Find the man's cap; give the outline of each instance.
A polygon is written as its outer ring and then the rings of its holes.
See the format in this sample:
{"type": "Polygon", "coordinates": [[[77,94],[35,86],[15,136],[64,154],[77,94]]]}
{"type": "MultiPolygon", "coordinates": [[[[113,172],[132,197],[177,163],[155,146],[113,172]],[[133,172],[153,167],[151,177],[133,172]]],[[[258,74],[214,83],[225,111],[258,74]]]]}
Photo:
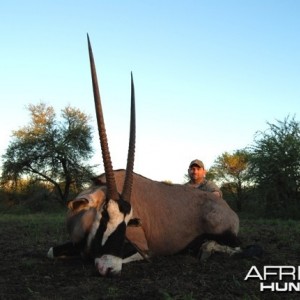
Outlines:
{"type": "Polygon", "coordinates": [[[191,162],[189,166],[190,167],[194,166],[192,165],[197,165],[199,167],[204,169],[204,165],[202,161],[197,159],[196,159],[192,161],[191,162]]]}

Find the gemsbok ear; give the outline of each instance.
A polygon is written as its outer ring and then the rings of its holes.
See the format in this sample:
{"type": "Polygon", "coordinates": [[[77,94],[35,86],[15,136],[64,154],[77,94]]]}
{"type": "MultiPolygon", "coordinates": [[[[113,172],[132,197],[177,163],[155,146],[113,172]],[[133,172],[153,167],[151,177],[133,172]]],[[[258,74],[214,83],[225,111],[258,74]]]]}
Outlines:
{"type": "Polygon", "coordinates": [[[88,205],[89,201],[87,199],[81,198],[80,199],[76,199],[68,202],[67,206],[68,208],[69,209],[74,211],[83,209],[84,207],[88,205]]]}

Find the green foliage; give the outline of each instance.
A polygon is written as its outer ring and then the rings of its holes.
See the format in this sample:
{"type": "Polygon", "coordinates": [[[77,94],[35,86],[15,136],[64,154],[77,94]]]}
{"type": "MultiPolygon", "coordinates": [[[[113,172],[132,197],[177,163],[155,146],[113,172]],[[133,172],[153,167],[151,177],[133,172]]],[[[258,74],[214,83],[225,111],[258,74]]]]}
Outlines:
{"type": "Polygon", "coordinates": [[[91,157],[93,150],[91,146],[92,136],[92,130],[88,123],[89,119],[85,114],[78,110],[69,106],[62,110],[61,115],[61,119],[57,120],[53,107],[41,103],[37,105],[29,105],[28,109],[30,113],[31,119],[30,123],[22,128],[13,132],[13,138],[6,152],[2,157],[3,161],[2,183],[8,184],[12,182],[15,184],[23,177],[46,182],[54,189],[61,203],[65,203],[69,196],[71,186],[75,189],[80,189],[85,182],[87,182],[92,175],[92,167],[84,163],[91,157]]]}
{"type": "Polygon", "coordinates": [[[244,150],[238,150],[231,154],[226,152],[217,158],[213,166],[209,170],[207,174],[207,178],[216,180],[222,184],[222,190],[224,194],[234,199],[237,208],[240,212],[242,209],[242,203],[245,198],[247,194],[246,189],[248,185],[247,177],[247,173],[250,154],[247,150],[243,149],[244,150]]]}
{"type": "Polygon", "coordinates": [[[252,153],[250,167],[250,174],[252,179],[256,184],[265,203],[265,211],[268,216],[289,217],[300,217],[300,130],[299,123],[293,118],[288,117],[283,121],[277,121],[277,124],[266,123],[270,126],[266,131],[257,133],[254,144],[251,148],[252,153]]]}
{"type": "Polygon", "coordinates": [[[231,204],[235,205],[239,211],[244,210],[260,216],[287,218],[292,218],[296,219],[300,217],[300,127],[298,122],[293,118],[287,117],[283,121],[279,121],[275,124],[267,123],[269,127],[266,131],[261,131],[257,132],[252,146],[246,149],[235,151],[232,155],[226,152],[219,156],[207,174],[208,178],[217,181],[222,184],[222,191],[225,199],[231,204]]]}

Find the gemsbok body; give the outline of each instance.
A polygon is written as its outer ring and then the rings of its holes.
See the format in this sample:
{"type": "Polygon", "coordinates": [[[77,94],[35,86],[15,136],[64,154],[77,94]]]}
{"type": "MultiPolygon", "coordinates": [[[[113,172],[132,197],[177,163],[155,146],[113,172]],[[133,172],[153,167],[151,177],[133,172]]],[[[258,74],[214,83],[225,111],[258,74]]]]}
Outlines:
{"type": "Polygon", "coordinates": [[[225,251],[231,253],[239,251],[226,246],[237,247],[238,243],[237,237],[239,228],[239,219],[237,215],[224,200],[210,193],[184,185],[174,184],[168,184],[151,180],[133,172],[135,145],[135,100],[133,79],[131,75],[131,113],[129,146],[126,170],[113,171],[107,140],[94,60],[89,38],[88,42],[90,62],[97,119],[105,173],[94,179],[94,184],[88,189],[82,192],[74,199],[68,203],[67,228],[70,235],[70,242],[63,245],[52,247],[48,253],[48,257],[57,257],[65,255],[83,255],[93,258],[100,274],[104,276],[121,274],[122,264],[135,260],[146,259],[152,256],[173,254],[178,253],[190,247],[199,249],[202,244],[202,251],[225,251]]]}

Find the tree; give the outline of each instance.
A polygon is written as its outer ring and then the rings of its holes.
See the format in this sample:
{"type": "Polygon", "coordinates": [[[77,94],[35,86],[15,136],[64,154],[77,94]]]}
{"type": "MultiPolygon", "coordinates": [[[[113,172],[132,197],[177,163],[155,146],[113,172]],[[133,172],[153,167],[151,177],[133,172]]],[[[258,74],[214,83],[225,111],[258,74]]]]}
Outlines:
{"type": "Polygon", "coordinates": [[[242,203],[245,197],[244,185],[247,181],[247,171],[250,153],[244,149],[242,150],[238,150],[231,154],[230,155],[227,151],[217,158],[213,166],[209,170],[207,177],[213,179],[217,180],[221,182],[223,186],[234,198],[236,202],[237,208],[240,212],[242,209],[242,203]]]}
{"type": "Polygon", "coordinates": [[[252,178],[256,183],[261,192],[266,204],[266,212],[272,216],[281,216],[284,214],[287,216],[294,216],[300,208],[300,130],[299,123],[295,119],[288,116],[284,121],[277,121],[277,124],[266,123],[270,126],[266,131],[257,132],[254,144],[251,148],[252,152],[251,161],[251,172],[252,178]]]}
{"type": "Polygon", "coordinates": [[[84,163],[92,156],[93,150],[91,146],[92,136],[92,129],[88,123],[89,119],[86,115],[77,109],[68,106],[61,111],[61,120],[57,120],[53,107],[41,103],[37,105],[30,105],[26,108],[30,111],[31,120],[28,125],[12,133],[13,138],[2,158],[3,162],[2,180],[15,182],[23,176],[26,176],[50,183],[54,188],[58,196],[59,201],[64,204],[68,198],[71,186],[78,190],[92,175],[92,167],[84,163]]]}

